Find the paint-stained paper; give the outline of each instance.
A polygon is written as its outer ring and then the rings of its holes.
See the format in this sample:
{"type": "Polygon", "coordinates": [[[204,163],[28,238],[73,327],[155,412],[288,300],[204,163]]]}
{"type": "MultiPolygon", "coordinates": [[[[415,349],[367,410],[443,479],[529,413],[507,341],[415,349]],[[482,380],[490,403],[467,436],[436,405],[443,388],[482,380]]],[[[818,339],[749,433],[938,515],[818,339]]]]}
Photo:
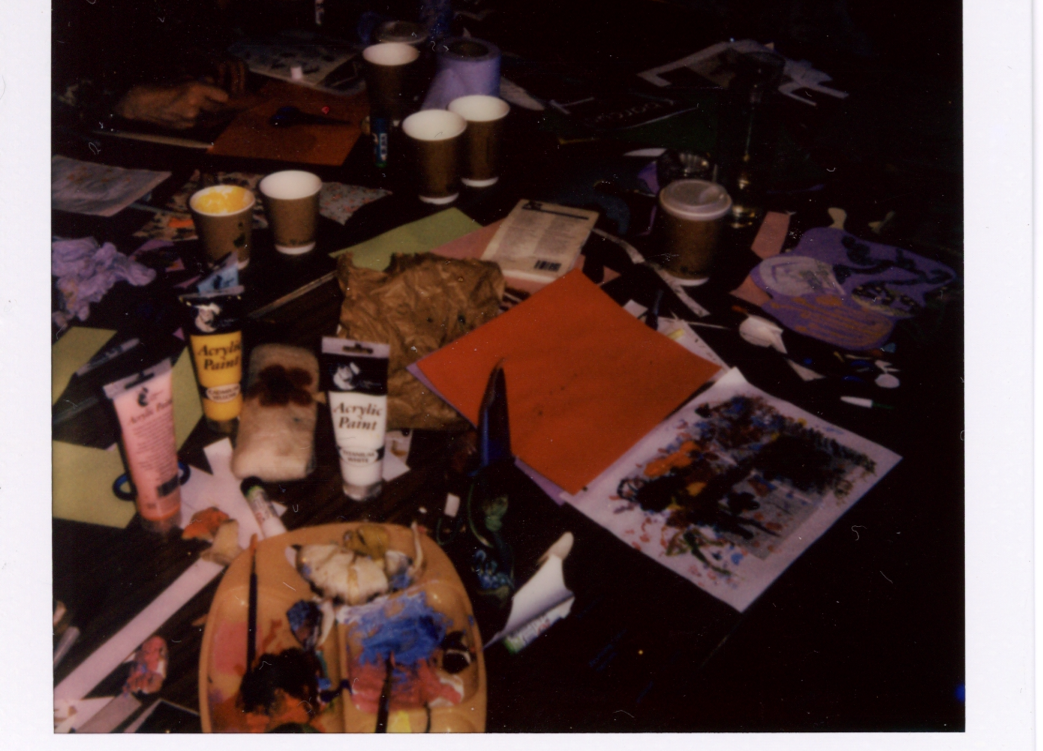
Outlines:
{"type": "Polygon", "coordinates": [[[51,163],[51,200],[53,209],[74,213],[111,217],[151,191],[169,177],[172,173],[137,169],[128,169],[72,159],[59,155],[53,155],[51,163]]]}
{"type": "Polygon", "coordinates": [[[565,500],[625,542],[739,611],[745,610],[792,563],[901,459],[893,452],[748,385],[738,370],[734,369],[651,432],[583,492],[565,500]]]}

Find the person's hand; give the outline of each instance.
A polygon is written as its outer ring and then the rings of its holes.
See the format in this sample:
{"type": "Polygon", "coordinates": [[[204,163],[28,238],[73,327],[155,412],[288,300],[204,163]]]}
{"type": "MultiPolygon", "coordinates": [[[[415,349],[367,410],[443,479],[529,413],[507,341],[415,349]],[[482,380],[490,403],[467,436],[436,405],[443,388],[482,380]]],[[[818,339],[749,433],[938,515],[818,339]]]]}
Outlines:
{"type": "Polygon", "coordinates": [[[174,129],[187,129],[196,125],[201,115],[214,113],[223,109],[230,96],[223,89],[211,84],[196,82],[188,82],[171,86],[145,85],[132,87],[115,107],[115,114],[126,119],[142,121],[174,129]]]}

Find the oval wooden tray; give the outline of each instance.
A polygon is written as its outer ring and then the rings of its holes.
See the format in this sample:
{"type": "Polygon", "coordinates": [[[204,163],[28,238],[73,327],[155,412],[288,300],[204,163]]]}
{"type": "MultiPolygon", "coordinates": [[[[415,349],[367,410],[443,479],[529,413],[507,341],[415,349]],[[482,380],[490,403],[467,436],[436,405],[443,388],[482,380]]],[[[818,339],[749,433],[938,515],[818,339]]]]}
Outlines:
{"type": "MultiPolygon", "coordinates": [[[[388,726],[390,731],[435,732],[484,732],[487,703],[486,678],[481,639],[473,617],[472,606],[452,563],[435,542],[422,532],[420,540],[426,564],[417,581],[405,591],[389,596],[389,608],[395,599],[423,592],[427,604],[446,619],[447,630],[461,630],[476,659],[458,675],[464,683],[463,699],[457,704],[432,708],[397,709],[392,702],[388,726]]],[[[265,729],[248,726],[245,715],[235,706],[245,668],[250,569],[250,555],[245,551],[230,564],[216,592],[204,630],[199,669],[199,702],[203,732],[251,732],[265,729]]],[[[274,654],[299,645],[290,628],[286,612],[296,601],[312,599],[311,588],[286,558],[288,546],[342,542],[345,533],[360,526],[359,522],[310,527],[261,541],[256,549],[257,599],[257,655],[274,654]]],[[[317,716],[310,712],[310,725],[321,732],[372,732],[376,725],[376,713],[361,711],[346,688],[317,716]]],[[[348,626],[338,624],[317,651],[333,686],[344,685],[353,668],[352,650],[359,647],[348,626]]],[[[412,530],[396,525],[383,525],[388,532],[391,547],[412,557],[415,553],[412,530]]]]}

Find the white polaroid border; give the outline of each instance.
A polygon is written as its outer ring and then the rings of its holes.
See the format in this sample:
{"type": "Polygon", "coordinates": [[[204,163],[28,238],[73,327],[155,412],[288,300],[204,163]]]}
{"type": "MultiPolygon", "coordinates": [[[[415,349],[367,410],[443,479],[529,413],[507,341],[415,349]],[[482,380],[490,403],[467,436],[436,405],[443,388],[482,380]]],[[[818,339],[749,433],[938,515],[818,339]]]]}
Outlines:
{"type": "MultiPolygon", "coordinates": [[[[700,750],[779,749],[1028,749],[1034,746],[1034,712],[1043,710],[1034,645],[1034,615],[1043,622],[1043,604],[1034,603],[1034,570],[1043,553],[1043,520],[1033,513],[1033,459],[1043,460],[1043,424],[1043,399],[1034,400],[1033,366],[1043,369],[1043,325],[1043,310],[1033,305],[1043,269],[1033,263],[1033,238],[1043,243],[1043,232],[1034,228],[1043,199],[1033,193],[1033,176],[1043,177],[1033,150],[1032,114],[1043,120],[1043,65],[1032,53],[1032,34],[1043,37],[1043,18],[1027,0],[968,0],[964,3],[966,268],[967,624],[967,731],[956,734],[711,735],[688,739],[623,736],[539,736],[539,745],[631,749],[635,743],[697,743],[700,750]]],[[[44,0],[0,3],[0,353],[0,426],[0,627],[1,663],[0,707],[5,745],[12,748],[68,748],[71,740],[53,735],[51,720],[51,549],[48,379],[37,376],[49,359],[49,136],[50,4],[44,0]]],[[[192,741],[210,748],[274,748],[286,740],[278,737],[225,740],[214,737],[192,741]]],[[[418,740],[388,736],[383,739],[352,738],[351,744],[384,749],[415,748],[418,740]]],[[[524,735],[499,735],[493,742],[504,751],[528,751],[535,739],[524,735]]],[[[443,748],[484,748],[490,738],[424,740],[443,748]]],[[[138,738],[85,739],[94,747],[140,743],[138,738]]],[[[344,740],[309,738],[309,745],[330,748],[344,740]]],[[[173,745],[178,739],[155,737],[149,743],[173,745]]]]}

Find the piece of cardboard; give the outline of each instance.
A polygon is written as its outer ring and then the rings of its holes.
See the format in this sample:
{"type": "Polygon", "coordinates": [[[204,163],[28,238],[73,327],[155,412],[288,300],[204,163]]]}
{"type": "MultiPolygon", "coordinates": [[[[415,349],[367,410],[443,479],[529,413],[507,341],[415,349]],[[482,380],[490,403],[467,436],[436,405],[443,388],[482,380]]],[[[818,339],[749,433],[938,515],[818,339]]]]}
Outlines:
{"type": "Polygon", "coordinates": [[[58,342],[52,346],[51,355],[52,385],[52,406],[56,403],[60,396],[68,386],[72,377],[76,371],[90,360],[116,332],[113,330],[74,326],[67,331],[58,342]]]}
{"type": "Polygon", "coordinates": [[[276,160],[320,165],[337,166],[342,164],[361,133],[360,124],[368,114],[369,106],[365,91],[348,98],[280,81],[269,81],[260,91],[263,102],[239,114],[218,138],[207,153],[214,155],[276,160]],[[309,115],[323,116],[347,123],[332,125],[298,125],[274,127],[268,121],[281,107],[292,106],[309,115]]]}
{"type": "Polygon", "coordinates": [[[357,245],[331,253],[331,258],[350,252],[355,266],[380,271],[386,269],[393,253],[414,254],[426,252],[480,229],[481,225],[456,208],[451,208],[414,222],[403,225],[357,245]]]}
{"type": "Polygon", "coordinates": [[[488,377],[497,362],[504,361],[512,448],[522,461],[570,493],[578,492],[682,403],[718,371],[718,366],[694,355],[632,317],[581,273],[575,270],[502,315],[417,363],[418,368],[439,394],[475,424],[488,377]]]}

